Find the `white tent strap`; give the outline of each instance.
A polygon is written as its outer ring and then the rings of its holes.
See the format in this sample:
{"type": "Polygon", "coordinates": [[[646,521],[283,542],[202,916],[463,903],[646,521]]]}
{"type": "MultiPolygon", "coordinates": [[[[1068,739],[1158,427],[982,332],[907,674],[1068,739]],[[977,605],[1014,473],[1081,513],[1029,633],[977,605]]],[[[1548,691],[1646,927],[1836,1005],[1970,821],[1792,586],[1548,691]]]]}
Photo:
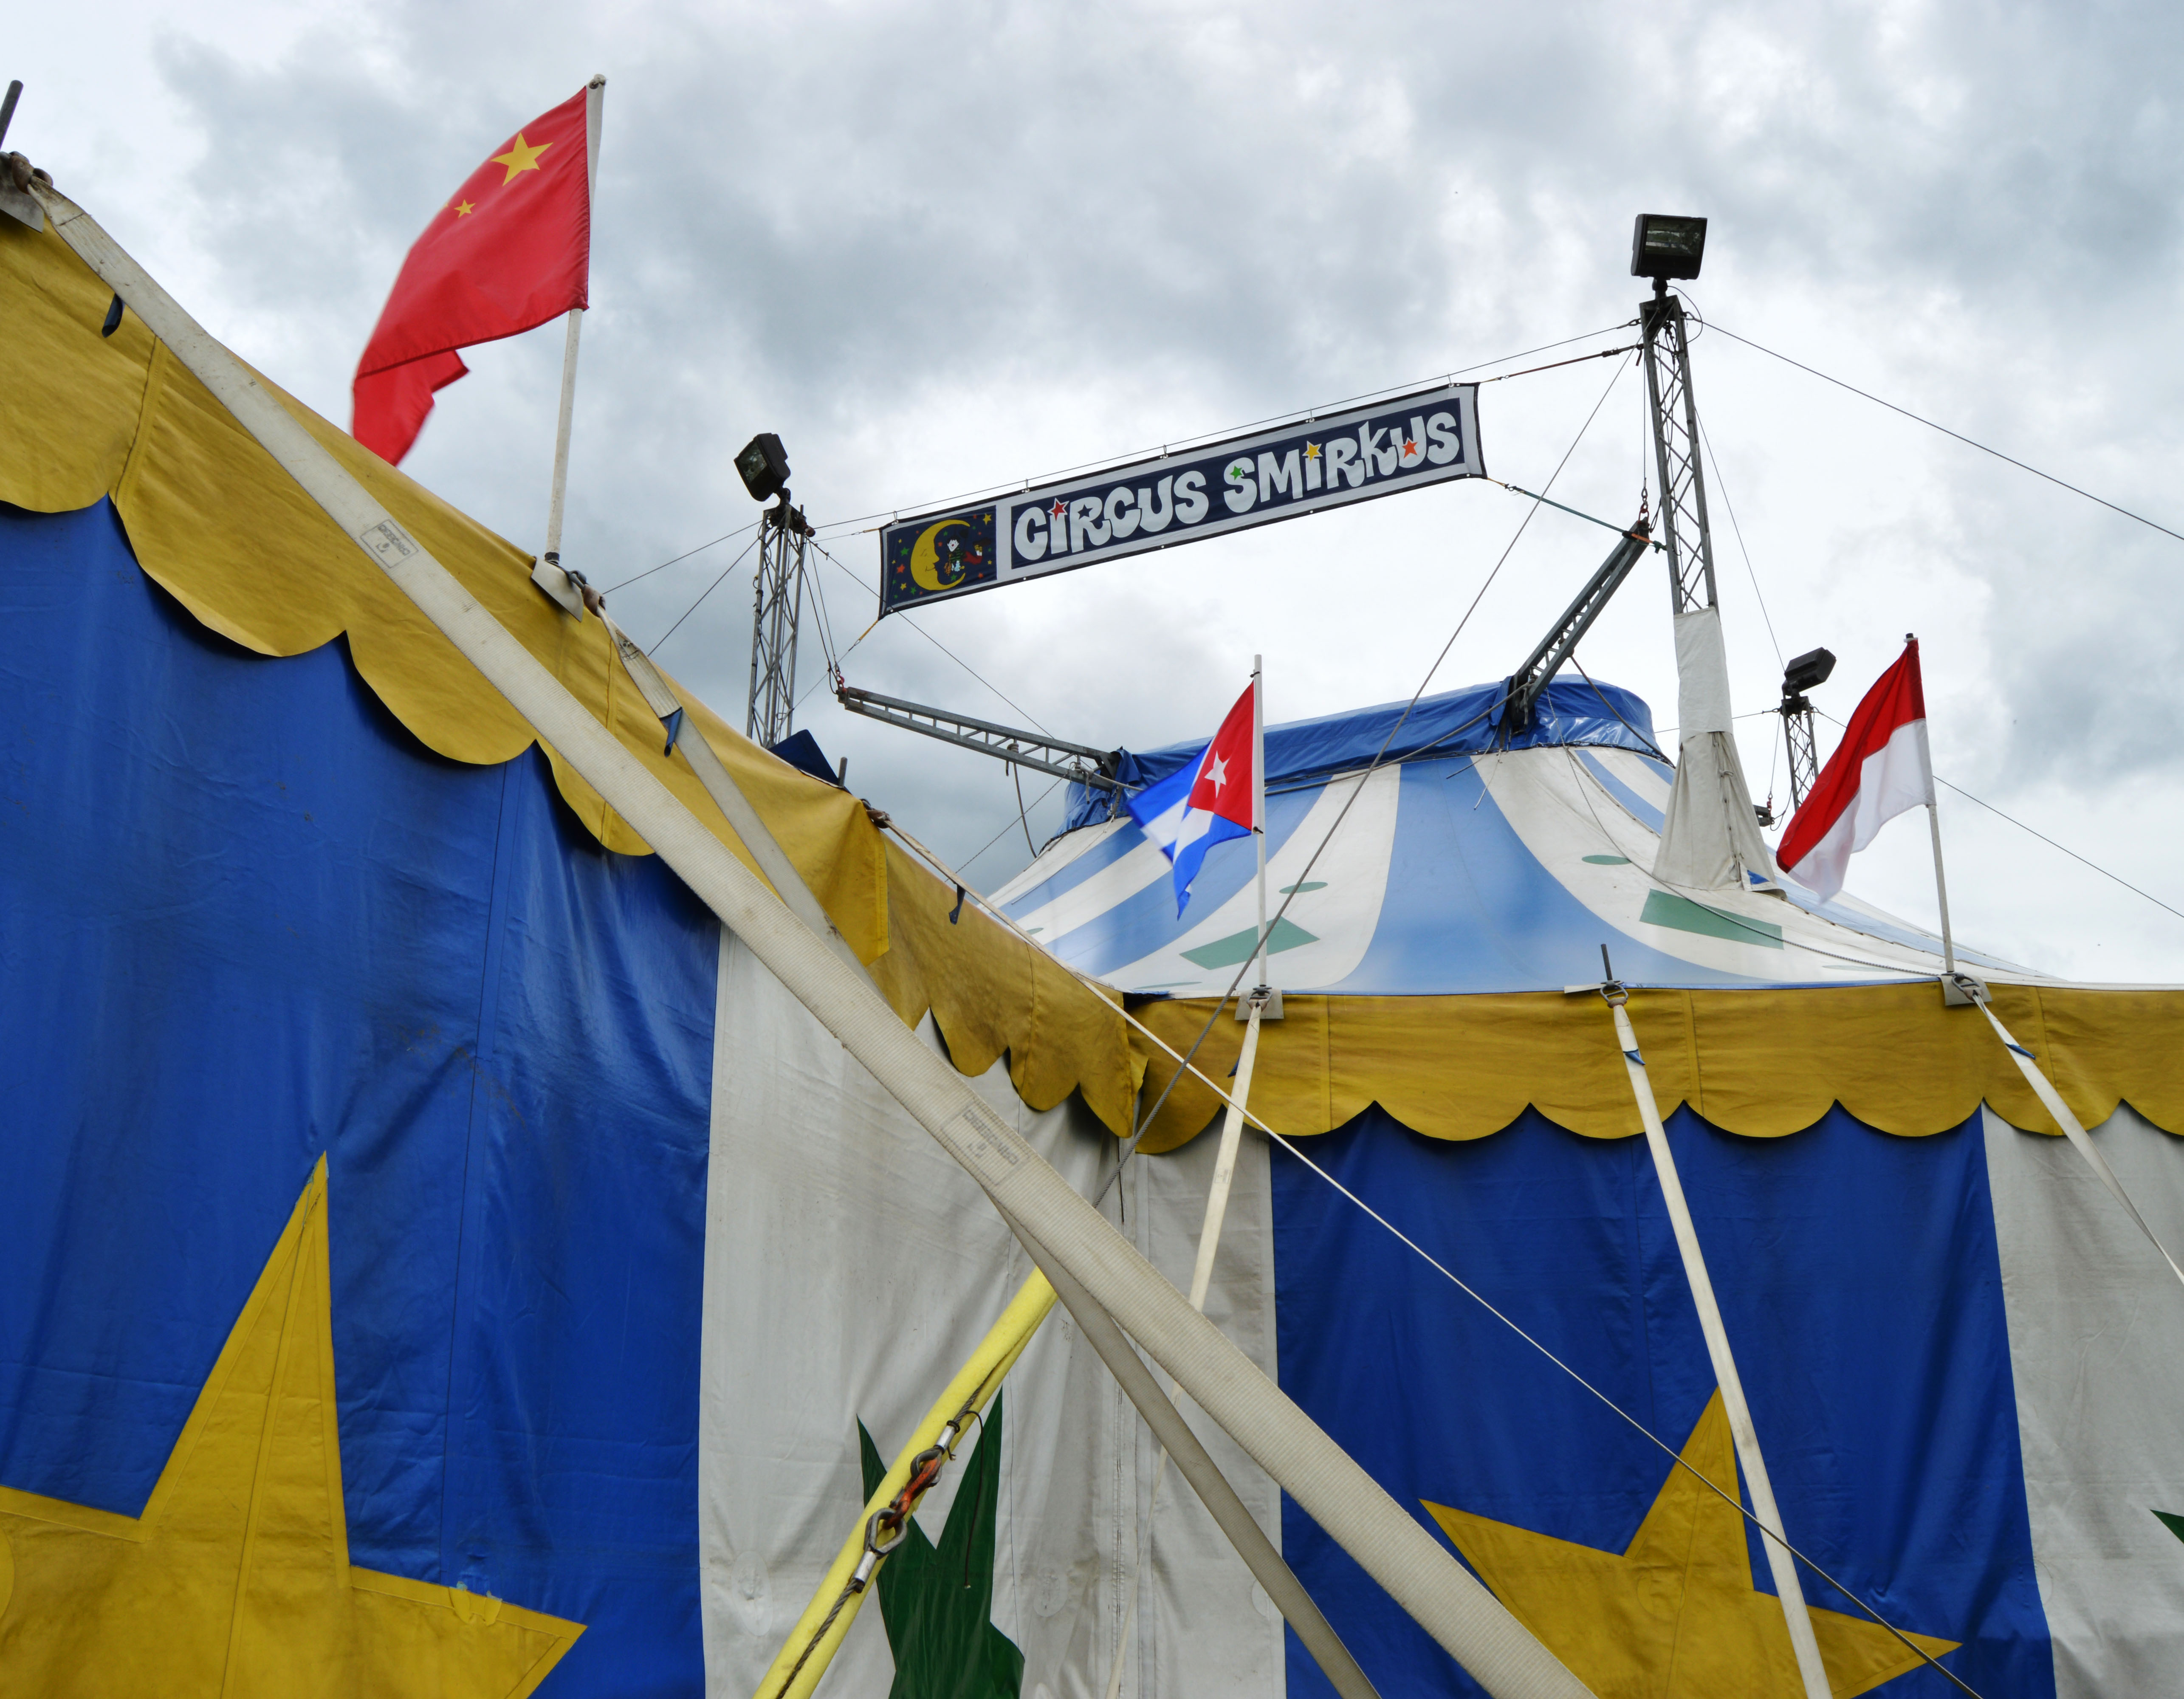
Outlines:
{"type": "MultiPolygon", "coordinates": [[[[1111,1315],[1005,1210],[1002,1214],[1028,1256],[1045,1272],[1061,1301],[1170,1456],[1258,1582],[1342,1699],[1378,1699],[1377,1691],[1169,1397],[1139,1358],[1111,1315]]],[[[1570,1678],[1571,1691],[1586,1692],[1570,1678]]]]}
{"type": "MultiPolygon", "coordinates": [[[[1197,1247],[1189,1301],[1195,1310],[1203,1312],[1240,1152],[1244,1111],[1257,1049],[1264,1000],[1255,998],[1251,1001],[1246,1031],[1236,1067],[1234,1092],[1228,1099],[1197,1247]]],[[[1169,1453],[1163,1446],[1156,1461],[1145,1527],[1139,1537],[1137,1564],[1128,1585],[1128,1598],[1106,1692],[1106,1699],[1119,1699],[1128,1657],[1133,1645],[1139,1607],[1150,1562],[1152,1527],[1169,1453]]]]}
{"type": "Polygon", "coordinates": [[[1978,1005],[2033,1091],[2070,1142],[2183,1284],[2184,1271],[2169,1252],[2122,1187],[2120,1182],[2029,1050],[2019,1044],[1982,998],[1978,1005]]]}
{"type": "Polygon", "coordinates": [[[655,852],[1000,1206],[1051,1251],[1056,1271],[1075,1278],[1424,1629],[1497,1699],[1577,1699],[1585,1687],[1422,1526],[1156,1271],[940,1058],[927,1050],[868,983],[852,972],[362,487],[272,394],[73,202],[42,187],[36,191],[58,234],[496,688],[648,842],[655,852]]]}
{"type": "Polygon", "coordinates": [[[1830,1691],[1795,1563],[1781,1529],[1781,1520],[1693,1222],[1620,988],[1605,989],[1647,1141],[1741,1462],[1752,1497],[1753,1520],[1769,1537],[1763,1541],[1808,1699],[1830,1699],[1830,1691]]]}

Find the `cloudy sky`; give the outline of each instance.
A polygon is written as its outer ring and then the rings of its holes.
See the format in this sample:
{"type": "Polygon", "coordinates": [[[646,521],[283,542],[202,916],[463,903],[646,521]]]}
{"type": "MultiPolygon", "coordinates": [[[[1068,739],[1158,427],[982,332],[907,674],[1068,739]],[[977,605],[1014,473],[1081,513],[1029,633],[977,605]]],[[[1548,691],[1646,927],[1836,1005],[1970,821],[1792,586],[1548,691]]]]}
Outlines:
{"type": "MultiPolygon", "coordinates": [[[[150,5],[122,3],[16,17],[5,71],[29,85],[12,135],[233,348],[343,424],[351,371],[406,248],[451,190],[511,131],[602,70],[610,78],[565,555],[609,586],[752,521],[729,457],[757,429],[778,431],[830,554],[818,575],[840,645],[872,622],[878,540],[850,521],[1494,360],[1573,336],[1613,347],[1645,287],[1626,276],[1630,218],[1641,209],[1708,214],[1710,250],[1689,298],[1713,320],[2184,532],[2178,309],[2184,16],[2144,6],[1011,5],[150,5]]],[[[1717,559],[1740,713],[1774,701],[1782,655],[1825,643],[1841,662],[1818,699],[1839,716],[1916,630],[1942,777],[2184,910],[2184,545],[1714,333],[1696,345],[1696,390],[1719,462],[1717,559]]],[[[1102,745],[1151,746],[1207,733],[1262,650],[1278,720],[1410,695],[1527,514],[1519,497],[1473,482],[1130,560],[889,620],[848,653],[850,682],[1102,745]]],[[[1944,793],[1953,909],[1965,938],[2031,964],[2092,979],[2184,979],[2184,922],[1955,794],[1944,793]]],[[[526,548],[541,546],[561,337],[553,327],[471,354],[474,376],[447,392],[405,469],[526,548]]],[[[1028,858],[1006,769],[846,716],[820,690],[799,715],[854,783],[992,888],[1028,858]]],[[[1639,384],[1614,360],[1489,385],[1480,405],[1490,471],[1538,488],[1615,379],[1556,489],[1574,505],[1622,518],[1635,510],[1643,461],[1639,384]]],[[[739,721],[752,612],[747,532],[627,588],[612,607],[640,642],[654,642],[717,579],[660,658],[739,721]]],[[[1506,675],[1604,554],[1605,533],[1548,511],[1525,531],[1434,681],[1443,688],[1506,675]]],[[[1582,658],[1674,718],[1669,596],[1657,566],[1633,577],[1582,658]]],[[[1904,818],[1853,869],[1853,889],[1918,920],[1934,915],[1925,832],[1904,818]]],[[[1741,722],[1747,772],[1784,796],[1773,719],[1741,722]]],[[[1059,794],[1031,805],[1033,840],[1056,828],[1059,794]]]]}

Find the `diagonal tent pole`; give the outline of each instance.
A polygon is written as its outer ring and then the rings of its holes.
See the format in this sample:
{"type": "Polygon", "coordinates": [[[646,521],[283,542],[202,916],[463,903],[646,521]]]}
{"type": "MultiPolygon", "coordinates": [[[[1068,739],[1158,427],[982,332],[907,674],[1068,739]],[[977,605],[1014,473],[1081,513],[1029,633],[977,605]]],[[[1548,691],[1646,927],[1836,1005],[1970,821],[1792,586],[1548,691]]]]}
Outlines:
{"type": "Polygon", "coordinates": [[[1628,993],[1612,978],[1599,988],[1609,1005],[1660,1185],[1743,1471],[1797,1664],[1808,1699],[1830,1699],[1831,1691],[1791,1551],[1782,1532],[1782,1522],[1693,1222],[1626,1007],[1628,993]]]}
{"type": "Polygon", "coordinates": [[[2126,1194],[2115,1174],[2030,1050],[2020,1044],[1994,1014],[1985,994],[1971,995],[2040,1101],[2113,1197],[2120,1204],[2179,1280],[2184,1284],[2184,1272],[2126,1194]]]}
{"type": "MultiPolygon", "coordinates": [[[[1071,1312],[1162,1444],[1163,1468],[1176,1427],[1184,1426],[1177,1464],[1245,1564],[1342,1699],[1378,1699],[1375,1691],[1330,1624],[1213,1462],[1103,1311],[1096,1314],[1105,1333],[1081,1321],[1092,1301],[1072,1283],[1071,1312]]],[[[714,799],[792,912],[860,975],[869,978],[773,836],[695,726],[685,732],[686,710],[672,688],[645,653],[602,611],[601,617],[634,682],[714,799]]],[[[851,1538],[759,1689],[758,1699],[801,1699],[816,1687],[855,1617],[857,1589],[845,1591],[871,1526],[866,1519],[851,1538]]],[[[1255,1004],[1209,1200],[1190,1301],[1201,1311],[1234,1169],[1258,1028],[1255,1004]]],[[[1044,1316],[1053,1290],[1042,1273],[1034,1276],[957,1380],[962,1387],[973,1366],[1005,1351],[1020,1353],[1044,1316]]],[[[866,1508],[867,1518],[900,1485],[909,1458],[927,1442],[914,1440],[866,1508]]],[[[931,1439],[958,1407],[945,1397],[920,1432],[931,1439]]],[[[1036,1264],[1043,1253],[1012,1219],[1003,1217],[1036,1264]]]]}
{"type": "MultiPolygon", "coordinates": [[[[1195,1311],[1204,1311],[1240,1151],[1243,1122],[1260,1034],[1261,1020],[1270,994],[1263,983],[1248,1000],[1248,1022],[1235,1071],[1235,1085],[1228,1098],[1199,1239],[1189,1301],[1195,1311]]],[[[1151,1528],[1169,1453],[1165,1445],[1160,1452],[1147,1504],[1147,1519],[1132,1579],[1128,1600],[1106,1692],[1106,1699],[1118,1699],[1150,1554],[1151,1528]]],[[[1263,833],[1261,836],[1261,936],[1264,939],[1263,833]]],[[[1349,1690],[1335,1684],[1347,1698],[1349,1690]]]]}
{"type": "Polygon", "coordinates": [[[231,353],[209,335],[76,204],[41,183],[33,190],[60,236],[389,578],[813,1014],[1046,1254],[1058,1292],[1079,1284],[1495,1699],[1580,1699],[1586,1688],[1422,1526],[1156,1271],[939,1056],[927,1049],[870,985],[850,971],[532,654],[463,588],[231,353]]]}

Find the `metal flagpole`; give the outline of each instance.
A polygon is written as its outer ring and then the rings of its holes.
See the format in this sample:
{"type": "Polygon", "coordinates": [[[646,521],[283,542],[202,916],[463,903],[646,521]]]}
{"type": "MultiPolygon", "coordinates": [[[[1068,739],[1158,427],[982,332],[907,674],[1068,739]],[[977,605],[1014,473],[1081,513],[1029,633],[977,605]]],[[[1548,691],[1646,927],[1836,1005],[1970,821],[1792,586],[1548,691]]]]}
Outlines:
{"type": "Polygon", "coordinates": [[[1918,721],[1919,742],[1928,794],[1925,805],[1928,811],[1942,932],[1944,945],[1946,980],[1953,984],[1956,977],[1953,937],[1946,887],[1937,807],[1926,721],[1923,717],[1918,721]]]}
{"type": "MultiPolygon", "coordinates": [[[[532,576],[540,588],[579,620],[594,600],[582,574],[567,572],[560,566],[560,545],[582,309],[572,308],[568,314],[556,441],[543,554],[532,576]]],[[[605,77],[596,74],[587,85],[588,210],[595,196],[605,77]]]]}
{"type": "Polygon", "coordinates": [[[1257,988],[1263,992],[1269,984],[1267,965],[1270,939],[1267,938],[1266,835],[1263,687],[1262,681],[1262,657],[1255,654],[1252,684],[1254,711],[1253,763],[1253,817],[1257,850],[1256,872],[1259,935],[1257,988]]]}
{"type": "Polygon", "coordinates": [[[1951,924],[1946,888],[1936,803],[1930,799],[1926,805],[1929,814],[1941,924],[1945,951],[1945,975],[1953,981],[1956,976],[1951,924]]]}

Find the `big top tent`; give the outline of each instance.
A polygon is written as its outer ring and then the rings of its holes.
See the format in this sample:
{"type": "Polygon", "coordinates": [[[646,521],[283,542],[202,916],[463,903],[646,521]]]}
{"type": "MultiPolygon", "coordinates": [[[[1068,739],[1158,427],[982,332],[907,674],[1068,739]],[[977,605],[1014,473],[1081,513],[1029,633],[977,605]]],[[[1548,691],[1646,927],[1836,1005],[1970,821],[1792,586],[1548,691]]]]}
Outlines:
{"type": "MultiPolygon", "coordinates": [[[[0,676],[0,1016],[18,1060],[0,1137],[0,1688],[42,1693],[756,1694],[766,1685],[887,1463],[1028,1280],[1030,1264],[981,1189],[764,956],[671,860],[358,549],[138,312],[102,337],[112,291],[56,233],[0,220],[0,591],[15,639],[0,676]]],[[[1643,702],[1611,685],[1558,680],[1524,735],[1504,736],[1489,688],[1273,732],[1272,882],[1295,888],[1250,1110],[1283,1140],[1247,1137],[1205,1312],[1213,1325],[1588,1690],[1601,1695],[1800,1691],[1596,962],[1609,946],[1703,1242],[1835,1691],[2028,1695],[2165,1691],[2178,1662],[2184,1292],[2057,1128],[1978,1010],[1943,1004],[1930,939],[1847,899],[1819,905],[1786,885],[1688,893],[1650,878],[1669,781],[1643,702]]],[[[1086,816],[982,913],[847,793],[777,760],[694,705],[689,716],[904,1034],[973,1084],[998,1146],[1051,1170],[1176,1285],[1189,1279],[1240,1023],[1217,1000],[1245,959],[1246,846],[1223,846],[1183,915],[1132,826],[1086,816]]],[[[826,1692],[1046,1696],[1237,1693],[1322,1693],[1327,1680],[1156,1446],[1075,1321],[1041,1325],[823,1674],[826,1692]]],[[[755,862],[599,621],[574,621],[531,586],[530,558],[265,387],[586,716],[586,725],[744,866],[755,862]]],[[[2078,986],[1974,955],[1997,1012],[2059,1086],[2157,1235],[2184,1243],[2184,993],[2078,986]]],[[[1254,1451],[1182,1399],[1208,1451],[1382,1693],[1487,1691],[1387,1593],[1254,1451]]],[[[1185,746],[1133,758],[1140,780],[1186,760],[1185,746]]]]}

